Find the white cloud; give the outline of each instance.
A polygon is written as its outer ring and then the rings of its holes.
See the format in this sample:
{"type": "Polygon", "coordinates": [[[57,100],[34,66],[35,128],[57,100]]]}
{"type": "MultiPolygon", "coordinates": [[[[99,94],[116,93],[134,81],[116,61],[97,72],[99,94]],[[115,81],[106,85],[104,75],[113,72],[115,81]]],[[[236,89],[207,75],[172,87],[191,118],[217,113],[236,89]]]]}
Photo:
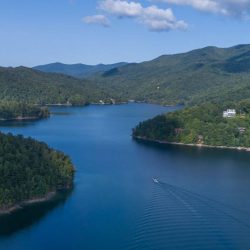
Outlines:
{"type": "Polygon", "coordinates": [[[164,31],[174,30],[177,29],[181,29],[183,30],[187,28],[187,24],[183,21],[180,21],[173,23],[163,20],[157,20],[151,19],[153,20],[148,19],[146,20],[144,20],[144,24],[149,28],[149,30],[157,32],[164,31]]]}
{"type": "Polygon", "coordinates": [[[188,25],[182,20],[177,20],[173,13],[171,9],[162,9],[158,7],[153,5],[154,6],[144,7],[141,3],[125,0],[102,0],[99,4],[99,9],[104,12],[111,15],[116,16],[120,18],[132,18],[136,19],[140,23],[145,25],[152,31],[167,31],[177,29],[186,29],[188,25]]]}
{"type": "Polygon", "coordinates": [[[83,21],[87,24],[96,24],[101,25],[105,27],[109,27],[110,25],[110,23],[107,17],[103,15],[94,15],[92,16],[87,16],[83,18],[83,21]]]}
{"type": "Polygon", "coordinates": [[[110,14],[115,15],[119,17],[136,17],[141,14],[141,13],[143,10],[142,4],[134,2],[130,2],[123,0],[104,0],[99,3],[99,8],[104,11],[110,14]]]}
{"type": "Polygon", "coordinates": [[[183,21],[182,20],[178,21],[174,15],[171,9],[159,9],[158,7],[154,6],[149,6],[151,7],[144,8],[143,11],[139,17],[138,16],[139,20],[140,21],[146,25],[151,31],[164,31],[180,29],[186,29],[188,25],[183,21]]]}
{"type": "Polygon", "coordinates": [[[185,5],[190,6],[196,9],[203,11],[221,14],[229,16],[233,16],[245,18],[245,17],[249,16],[250,12],[250,0],[157,0],[155,1],[161,2],[165,2],[170,4],[185,5]]]}

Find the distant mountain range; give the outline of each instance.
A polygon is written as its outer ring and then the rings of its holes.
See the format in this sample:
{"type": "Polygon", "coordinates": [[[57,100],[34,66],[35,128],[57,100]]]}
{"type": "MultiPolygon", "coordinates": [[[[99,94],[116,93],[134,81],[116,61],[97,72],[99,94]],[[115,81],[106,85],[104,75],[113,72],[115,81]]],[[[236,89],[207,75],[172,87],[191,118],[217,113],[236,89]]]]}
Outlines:
{"type": "Polygon", "coordinates": [[[71,76],[78,78],[85,78],[97,73],[103,73],[112,69],[126,65],[128,63],[123,62],[112,64],[105,65],[105,64],[92,65],[78,64],[66,64],[60,63],[56,62],[58,63],[53,63],[34,67],[33,69],[39,70],[43,72],[52,73],[59,73],[71,76]]]}
{"type": "Polygon", "coordinates": [[[208,47],[191,51],[186,53],[171,55],[164,55],[151,61],[140,63],[121,63],[109,65],[102,65],[92,66],[80,64],[68,65],[57,63],[40,66],[30,69],[24,67],[14,68],[0,68],[0,99],[5,100],[13,99],[16,100],[28,100],[37,103],[61,103],[67,101],[77,104],[88,102],[97,102],[101,100],[107,100],[114,99],[119,102],[128,100],[143,101],[153,103],[158,103],[167,105],[178,104],[192,105],[208,102],[217,102],[240,101],[240,100],[250,98],[250,45],[240,45],[229,48],[208,47]],[[86,79],[76,79],[78,78],[88,78],[86,79]]]}
{"type": "Polygon", "coordinates": [[[228,101],[238,99],[250,98],[250,45],[240,45],[229,48],[208,47],[191,51],[186,53],[171,55],[164,55],[151,61],[135,64],[130,64],[112,69],[103,73],[90,77],[101,87],[105,86],[106,91],[121,96],[126,99],[131,99],[166,104],[175,104],[179,103],[190,104],[195,104],[208,101],[228,101]]]}

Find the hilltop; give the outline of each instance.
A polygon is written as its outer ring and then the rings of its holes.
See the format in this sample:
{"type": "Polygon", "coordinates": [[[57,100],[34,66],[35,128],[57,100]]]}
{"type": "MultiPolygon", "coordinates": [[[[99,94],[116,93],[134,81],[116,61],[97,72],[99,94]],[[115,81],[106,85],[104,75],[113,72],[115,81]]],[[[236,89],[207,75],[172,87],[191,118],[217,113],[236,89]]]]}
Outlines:
{"type": "Polygon", "coordinates": [[[97,82],[99,86],[104,87],[109,93],[118,95],[126,99],[133,99],[138,101],[142,101],[165,104],[175,104],[179,103],[186,104],[196,104],[208,101],[227,101],[233,99],[238,100],[250,97],[250,45],[240,45],[229,48],[208,47],[191,51],[186,53],[171,55],[164,55],[151,61],[129,64],[109,70],[104,73],[96,75],[90,78],[97,82]]]}
{"type": "Polygon", "coordinates": [[[57,62],[58,63],[54,63],[43,65],[35,66],[33,69],[39,70],[43,72],[52,73],[59,73],[71,76],[78,78],[85,78],[97,73],[103,73],[114,68],[120,67],[125,65],[128,63],[123,62],[112,64],[108,64],[88,65],[79,63],[77,64],[65,64],[57,62]]]}
{"type": "Polygon", "coordinates": [[[2,102],[8,101],[23,102],[42,105],[47,104],[64,104],[81,105],[93,102],[98,102],[100,99],[105,100],[110,96],[107,94],[92,82],[88,80],[81,80],[61,74],[40,72],[40,71],[24,67],[8,68],[0,67],[0,98],[2,102]]]}
{"type": "MultiPolygon", "coordinates": [[[[239,45],[228,48],[207,47],[180,54],[168,55],[164,55],[150,61],[139,63],[122,63],[107,65],[102,65],[92,66],[80,64],[67,65],[59,63],[51,64],[35,67],[37,69],[49,72],[59,72],[64,74],[46,73],[26,68],[25,70],[31,70],[33,75],[43,74],[40,78],[52,80],[54,86],[58,86],[58,82],[62,83],[60,92],[67,92],[71,99],[80,99],[92,102],[98,99],[113,98],[120,100],[132,100],[163,104],[167,105],[178,104],[193,105],[208,102],[221,102],[233,100],[239,101],[250,97],[250,45],[239,45]],[[77,79],[66,75],[68,74],[78,77],[88,77],[88,80],[77,79]],[[70,84],[73,90],[68,90],[70,84]]],[[[66,101],[65,95],[62,93],[64,101],[66,101]]],[[[51,94],[50,87],[48,91],[51,94]]]]}

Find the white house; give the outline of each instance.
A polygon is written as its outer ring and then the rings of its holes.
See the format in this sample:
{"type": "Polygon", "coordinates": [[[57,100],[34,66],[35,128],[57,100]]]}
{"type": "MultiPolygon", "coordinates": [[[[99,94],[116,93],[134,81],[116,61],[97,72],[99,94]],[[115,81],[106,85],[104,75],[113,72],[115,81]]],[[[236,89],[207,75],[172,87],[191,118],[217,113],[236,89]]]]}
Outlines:
{"type": "Polygon", "coordinates": [[[223,112],[223,117],[226,118],[231,118],[236,116],[236,110],[234,109],[226,109],[228,110],[223,112]]]}

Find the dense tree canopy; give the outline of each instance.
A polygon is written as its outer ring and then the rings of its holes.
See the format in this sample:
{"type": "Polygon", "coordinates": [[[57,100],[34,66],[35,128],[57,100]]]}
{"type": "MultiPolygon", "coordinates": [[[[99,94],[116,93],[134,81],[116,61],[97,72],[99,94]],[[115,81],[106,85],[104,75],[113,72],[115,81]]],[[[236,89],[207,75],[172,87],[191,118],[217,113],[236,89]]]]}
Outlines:
{"type": "Polygon", "coordinates": [[[3,120],[23,119],[36,119],[45,118],[49,116],[49,111],[47,107],[42,107],[35,105],[28,104],[23,102],[21,103],[13,101],[9,102],[10,101],[1,101],[0,104],[0,121],[3,120]]]}
{"type": "Polygon", "coordinates": [[[14,136],[10,134],[7,135],[0,133],[0,209],[7,209],[12,206],[34,198],[40,198],[45,196],[50,192],[57,191],[57,190],[71,187],[73,179],[74,169],[70,159],[62,153],[49,148],[46,144],[34,140],[30,138],[25,139],[21,135],[17,136],[14,136]]]}
{"type": "Polygon", "coordinates": [[[220,102],[250,98],[250,45],[243,45],[225,49],[213,47],[208,47],[191,51],[186,53],[171,55],[165,55],[150,61],[135,64],[130,64],[108,71],[103,74],[92,78],[99,87],[105,87],[105,90],[114,95],[129,99],[165,104],[177,104],[194,105],[211,101],[220,102]]]}
{"type": "Polygon", "coordinates": [[[24,67],[12,68],[6,68],[0,67],[0,101],[7,101],[26,102],[32,104],[37,104],[41,105],[50,104],[64,104],[81,105],[94,102],[98,102],[100,99],[106,101],[106,100],[110,101],[111,96],[106,92],[100,88],[99,88],[92,82],[85,80],[81,80],[68,76],[60,74],[46,73],[24,67]]]}
{"type": "Polygon", "coordinates": [[[134,129],[133,134],[136,137],[142,137],[153,140],[160,140],[170,142],[174,142],[211,145],[216,146],[250,147],[250,100],[248,99],[237,103],[232,103],[223,105],[215,104],[204,104],[200,106],[196,106],[191,108],[187,108],[182,110],[158,116],[152,119],[141,123],[134,129]],[[228,108],[235,108],[237,112],[236,118],[223,118],[223,110],[228,108]]]}

